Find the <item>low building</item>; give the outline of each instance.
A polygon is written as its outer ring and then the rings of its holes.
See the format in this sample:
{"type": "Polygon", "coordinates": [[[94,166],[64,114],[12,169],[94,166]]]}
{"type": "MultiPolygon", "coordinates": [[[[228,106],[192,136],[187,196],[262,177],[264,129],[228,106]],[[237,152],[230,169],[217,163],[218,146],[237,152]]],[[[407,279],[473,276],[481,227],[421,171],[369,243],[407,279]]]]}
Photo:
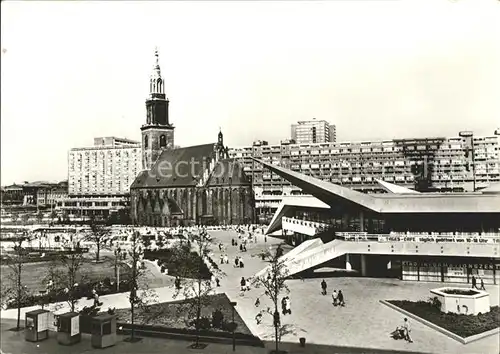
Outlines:
{"type": "Polygon", "coordinates": [[[396,277],[405,280],[470,283],[473,276],[482,278],[486,284],[500,284],[500,194],[498,185],[492,185],[477,192],[465,193],[418,193],[383,181],[384,194],[366,194],[262,161],[255,161],[290,182],[311,196],[296,196],[285,198],[277,209],[266,232],[271,233],[281,231],[288,242],[295,246],[286,262],[290,275],[304,274],[326,266],[333,268],[344,268],[348,271],[355,271],[362,276],[396,277]]]}

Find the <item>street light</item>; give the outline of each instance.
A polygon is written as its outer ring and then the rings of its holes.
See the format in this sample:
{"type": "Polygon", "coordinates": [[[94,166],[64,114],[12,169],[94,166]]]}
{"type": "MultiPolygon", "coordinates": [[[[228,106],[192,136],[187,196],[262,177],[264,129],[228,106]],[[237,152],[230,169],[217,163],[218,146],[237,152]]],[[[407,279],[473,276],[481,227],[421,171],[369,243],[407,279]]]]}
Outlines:
{"type": "Polygon", "coordinates": [[[230,303],[232,307],[232,333],[233,347],[233,351],[235,351],[235,328],[236,326],[234,318],[235,312],[235,307],[237,304],[237,302],[230,302],[230,303]]]}
{"type": "Polygon", "coordinates": [[[474,139],[474,135],[472,131],[463,131],[459,133],[459,137],[470,138],[471,142],[472,157],[473,179],[473,190],[475,193],[476,189],[476,182],[475,163],[475,158],[474,139]]]}
{"type": "Polygon", "coordinates": [[[120,281],[120,274],[119,259],[121,259],[121,249],[119,246],[118,248],[114,250],[115,260],[115,270],[117,285],[116,283],[117,289],[117,293],[119,293],[120,281]]]}
{"type": "Polygon", "coordinates": [[[40,295],[41,299],[40,298],[41,302],[41,308],[43,311],[44,307],[44,300],[43,296],[45,295],[47,291],[45,290],[39,290],[40,295]]]}

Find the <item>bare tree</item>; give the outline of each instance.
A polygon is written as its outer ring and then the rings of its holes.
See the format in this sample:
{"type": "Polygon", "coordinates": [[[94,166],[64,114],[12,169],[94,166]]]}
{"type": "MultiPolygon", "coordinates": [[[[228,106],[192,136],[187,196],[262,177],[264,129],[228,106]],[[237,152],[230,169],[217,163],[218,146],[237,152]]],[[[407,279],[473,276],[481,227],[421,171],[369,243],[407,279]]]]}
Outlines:
{"type": "Polygon", "coordinates": [[[99,262],[100,255],[100,251],[102,247],[105,243],[109,236],[110,230],[106,225],[99,224],[94,217],[91,217],[90,222],[90,227],[91,231],[89,235],[85,239],[93,243],[96,247],[96,263],[99,262]]]}
{"type": "Polygon", "coordinates": [[[27,252],[22,243],[26,240],[26,236],[22,236],[15,241],[12,253],[6,255],[4,262],[7,264],[11,271],[7,278],[8,282],[1,282],[5,289],[2,289],[2,300],[8,303],[13,300],[17,307],[17,320],[16,331],[20,330],[21,309],[23,302],[29,294],[27,287],[22,283],[23,275],[23,266],[26,260],[27,252]]]}
{"type": "Polygon", "coordinates": [[[48,272],[48,280],[52,285],[50,291],[62,292],[67,294],[67,302],[69,305],[72,312],[74,312],[80,296],[79,289],[80,284],[84,283],[87,277],[83,273],[83,267],[87,260],[84,256],[84,250],[80,248],[78,243],[73,243],[71,249],[59,255],[57,259],[51,265],[48,272]]]}
{"type": "Polygon", "coordinates": [[[275,352],[276,354],[280,353],[279,348],[279,344],[283,333],[287,331],[287,327],[281,325],[281,322],[279,308],[279,299],[281,295],[289,293],[289,289],[285,282],[289,272],[285,264],[285,260],[280,259],[282,252],[281,247],[278,247],[275,252],[266,251],[260,254],[261,258],[269,262],[267,272],[262,276],[254,278],[252,284],[257,288],[262,288],[265,292],[261,295],[268,297],[272,302],[274,309],[267,308],[260,311],[259,314],[266,313],[273,317],[273,325],[275,329],[275,352]]]}
{"type": "Polygon", "coordinates": [[[57,214],[55,210],[54,210],[50,213],[50,218],[52,223],[55,221],[53,220],[57,218],[57,214]]]}
{"type": "Polygon", "coordinates": [[[21,218],[24,225],[27,225],[29,222],[30,217],[29,214],[23,214],[21,218]]]}
{"type": "Polygon", "coordinates": [[[128,277],[128,281],[130,290],[129,300],[130,304],[131,336],[128,340],[133,343],[138,341],[141,339],[135,337],[135,330],[136,310],[142,310],[144,313],[149,311],[148,305],[156,300],[156,293],[148,288],[147,282],[143,281],[146,276],[146,269],[143,263],[144,249],[141,234],[137,231],[133,230],[130,242],[130,248],[128,251],[130,266],[128,277]]]}
{"type": "Polygon", "coordinates": [[[11,214],[11,218],[13,223],[16,223],[19,217],[18,213],[14,211],[11,214]]]}
{"type": "MultiPolygon", "coordinates": [[[[176,246],[174,256],[178,258],[178,263],[182,265],[177,271],[180,276],[177,281],[181,282],[176,285],[176,290],[174,294],[174,299],[180,295],[184,295],[185,299],[179,310],[184,312],[189,322],[194,318],[194,322],[196,333],[196,341],[192,348],[201,348],[199,340],[200,324],[201,324],[203,309],[212,302],[211,296],[214,294],[214,284],[210,278],[210,274],[203,274],[204,265],[203,261],[207,259],[212,250],[213,242],[205,230],[201,230],[198,234],[191,233],[188,237],[188,244],[197,252],[201,259],[196,265],[189,262],[182,262],[182,258],[186,258],[190,252],[190,247],[184,244],[176,246]]],[[[218,268],[211,270],[213,277],[221,277],[224,275],[218,268]]]]}
{"type": "Polygon", "coordinates": [[[44,215],[42,211],[40,210],[37,214],[36,216],[38,223],[41,223],[43,220],[44,215]]]}

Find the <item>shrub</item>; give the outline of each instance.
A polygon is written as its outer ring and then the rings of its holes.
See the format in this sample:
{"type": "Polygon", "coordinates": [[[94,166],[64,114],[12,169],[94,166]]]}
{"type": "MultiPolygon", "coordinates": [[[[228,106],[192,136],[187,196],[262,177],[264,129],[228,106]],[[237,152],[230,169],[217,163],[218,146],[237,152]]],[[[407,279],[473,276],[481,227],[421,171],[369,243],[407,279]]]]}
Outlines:
{"type": "MultiPolygon", "coordinates": [[[[209,330],[211,327],[211,322],[210,318],[204,316],[200,318],[198,324],[198,328],[201,330],[209,330]]],[[[195,319],[188,324],[191,326],[195,328],[196,328],[196,324],[197,320],[195,319]]]]}
{"type": "Polygon", "coordinates": [[[213,328],[215,328],[222,329],[224,320],[224,316],[222,312],[218,309],[216,309],[212,314],[212,324],[213,328]]]}

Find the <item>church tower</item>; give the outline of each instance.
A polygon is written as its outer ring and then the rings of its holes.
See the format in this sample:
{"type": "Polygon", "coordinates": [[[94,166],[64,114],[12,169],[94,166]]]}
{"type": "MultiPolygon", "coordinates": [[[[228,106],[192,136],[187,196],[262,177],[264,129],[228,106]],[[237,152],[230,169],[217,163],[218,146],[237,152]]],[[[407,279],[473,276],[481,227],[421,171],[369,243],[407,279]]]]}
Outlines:
{"type": "Polygon", "coordinates": [[[163,79],[161,75],[158,50],[155,48],[155,64],[152,73],[150,77],[149,96],[146,102],[147,117],[146,122],[141,128],[142,138],[142,164],[143,170],[150,170],[164,149],[172,149],[174,146],[174,127],[169,121],[169,101],[165,94],[165,88],[163,79]]]}

